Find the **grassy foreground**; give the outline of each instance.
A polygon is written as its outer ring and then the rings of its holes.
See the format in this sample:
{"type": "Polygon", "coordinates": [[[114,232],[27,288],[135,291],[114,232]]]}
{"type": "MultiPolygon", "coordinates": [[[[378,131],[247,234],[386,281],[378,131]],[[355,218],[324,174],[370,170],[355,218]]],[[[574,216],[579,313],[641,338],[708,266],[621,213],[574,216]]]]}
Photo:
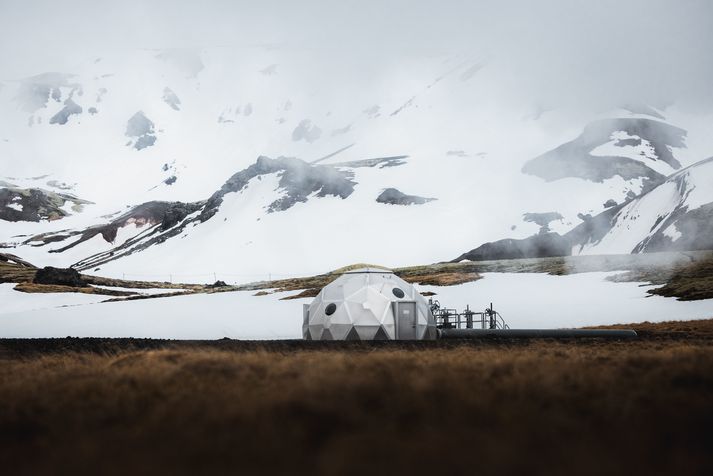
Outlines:
{"type": "Polygon", "coordinates": [[[554,341],[550,340],[416,343],[200,342],[101,340],[0,341],[0,467],[4,474],[395,474],[713,474],[713,321],[638,325],[642,338],[636,341],[554,341]]]}

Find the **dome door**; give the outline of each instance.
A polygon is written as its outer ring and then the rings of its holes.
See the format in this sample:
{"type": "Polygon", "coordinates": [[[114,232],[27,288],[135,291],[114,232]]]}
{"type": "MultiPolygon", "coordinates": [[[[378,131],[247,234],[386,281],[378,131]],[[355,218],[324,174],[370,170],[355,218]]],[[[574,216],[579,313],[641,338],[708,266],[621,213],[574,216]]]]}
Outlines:
{"type": "Polygon", "coordinates": [[[417,319],[416,302],[412,301],[401,301],[394,303],[394,307],[396,319],[396,339],[401,340],[413,340],[417,339],[416,330],[417,319]]]}

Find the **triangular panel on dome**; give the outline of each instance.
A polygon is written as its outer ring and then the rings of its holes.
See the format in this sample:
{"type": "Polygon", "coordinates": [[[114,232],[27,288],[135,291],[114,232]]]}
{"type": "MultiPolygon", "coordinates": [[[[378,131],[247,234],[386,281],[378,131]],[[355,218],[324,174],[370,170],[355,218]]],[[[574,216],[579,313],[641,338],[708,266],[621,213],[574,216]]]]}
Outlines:
{"type": "Polygon", "coordinates": [[[380,326],[377,331],[373,339],[374,340],[389,340],[389,338],[386,332],[383,327],[384,326],[380,326]]]}
{"type": "Polygon", "coordinates": [[[309,340],[309,341],[313,340],[310,332],[309,328],[307,328],[303,330],[303,336],[304,340],[309,340]]]}
{"type": "Polygon", "coordinates": [[[331,333],[329,329],[324,329],[322,332],[320,339],[323,340],[333,340],[332,334],[331,333]]]}
{"type": "Polygon", "coordinates": [[[345,324],[352,325],[353,321],[352,317],[347,309],[346,303],[341,302],[336,305],[336,310],[330,315],[325,317],[332,324],[345,324]]]}
{"type": "Polygon", "coordinates": [[[356,326],[371,325],[379,325],[380,322],[375,314],[369,309],[365,309],[362,303],[350,302],[345,302],[345,306],[352,317],[352,321],[356,326]]]}
{"type": "Polygon", "coordinates": [[[321,296],[323,300],[330,301],[335,301],[340,300],[344,298],[343,286],[339,283],[336,282],[323,288],[321,292],[321,296]]]}
{"type": "Polygon", "coordinates": [[[323,328],[325,327],[323,325],[315,324],[317,325],[312,325],[308,326],[308,329],[312,340],[319,340],[321,337],[323,328]]]}
{"type": "Polygon", "coordinates": [[[359,326],[355,328],[361,340],[374,340],[376,334],[381,327],[382,326],[376,325],[371,326],[359,326]]]}
{"type": "Polygon", "coordinates": [[[343,296],[345,297],[353,295],[356,292],[364,288],[368,283],[368,276],[370,275],[364,274],[363,275],[357,274],[352,275],[344,275],[340,278],[343,289],[343,296]]]}
{"type": "Polygon", "coordinates": [[[385,297],[372,287],[367,288],[367,305],[379,324],[383,323],[386,315],[391,311],[391,301],[385,297]]]}
{"type": "Polygon", "coordinates": [[[345,301],[360,302],[364,301],[367,297],[367,290],[370,288],[366,286],[362,286],[354,292],[345,296],[345,301]]]}
{"type": "Polygon", "coordinates": [[[395,326],[392,322],[391,324],[385,323],[386,324],[382,324],[382,328],[383,328],[387,336],[391,339],[396,339],[395,330],[395,326]]]}
{"type": "Polygon", "coordinates": [[[352,327],[350,331],[348,333],[345,338],[345,340],[350,341],[360,341],[361,339],[357,330],[355,327],[352,327]]]}
{"type": "Polygon", "coordinates": [[[353,327],[352,323],[344,324],[336,324],[332,323],[329,329],[333,340],[344,340],[347,334],[353,327]]]}

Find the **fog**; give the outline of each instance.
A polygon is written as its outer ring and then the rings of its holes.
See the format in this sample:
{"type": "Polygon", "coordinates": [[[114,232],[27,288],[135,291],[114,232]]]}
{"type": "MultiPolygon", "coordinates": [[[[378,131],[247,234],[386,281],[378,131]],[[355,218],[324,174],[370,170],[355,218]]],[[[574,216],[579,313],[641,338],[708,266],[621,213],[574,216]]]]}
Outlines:
{"type": "Polygon", "coordinates": [[[501,82],[513,103],[534,99],[545,108],[602,108],[638,101],[660,107],[675,102],[693,111],[710,111],[713,107],[713,3],[704,0],[554,1],[337,1],[205,1],[201,2],[72,0],[59,3],[41,0],[31,2],[4,0],[0,1],[0,79],[15,79],[47,71],[71,72],[74,65],[92,55],[101,55],[117,49],[186,47],[212,48],[216,47],[302,49],[317,50],[325,63],[335,59],[365,63],[387,75],[407,58],[454,54],[500,66],[501,82]]]}

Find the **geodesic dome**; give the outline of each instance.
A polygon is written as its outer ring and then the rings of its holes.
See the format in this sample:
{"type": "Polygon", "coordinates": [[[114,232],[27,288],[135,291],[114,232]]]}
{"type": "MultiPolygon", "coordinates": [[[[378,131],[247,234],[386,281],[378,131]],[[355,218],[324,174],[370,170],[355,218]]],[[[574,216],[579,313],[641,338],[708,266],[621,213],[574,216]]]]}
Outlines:
{"type": "Polygon", "coordinates": [[[395,275],[391,271],[369,268],[364,268],[345,273],[322,289],[310,305],[304,305],[303,337],[307,340],[430,340],[438,337],[435,322],[427,302],[413,286],[395,275]]]}

